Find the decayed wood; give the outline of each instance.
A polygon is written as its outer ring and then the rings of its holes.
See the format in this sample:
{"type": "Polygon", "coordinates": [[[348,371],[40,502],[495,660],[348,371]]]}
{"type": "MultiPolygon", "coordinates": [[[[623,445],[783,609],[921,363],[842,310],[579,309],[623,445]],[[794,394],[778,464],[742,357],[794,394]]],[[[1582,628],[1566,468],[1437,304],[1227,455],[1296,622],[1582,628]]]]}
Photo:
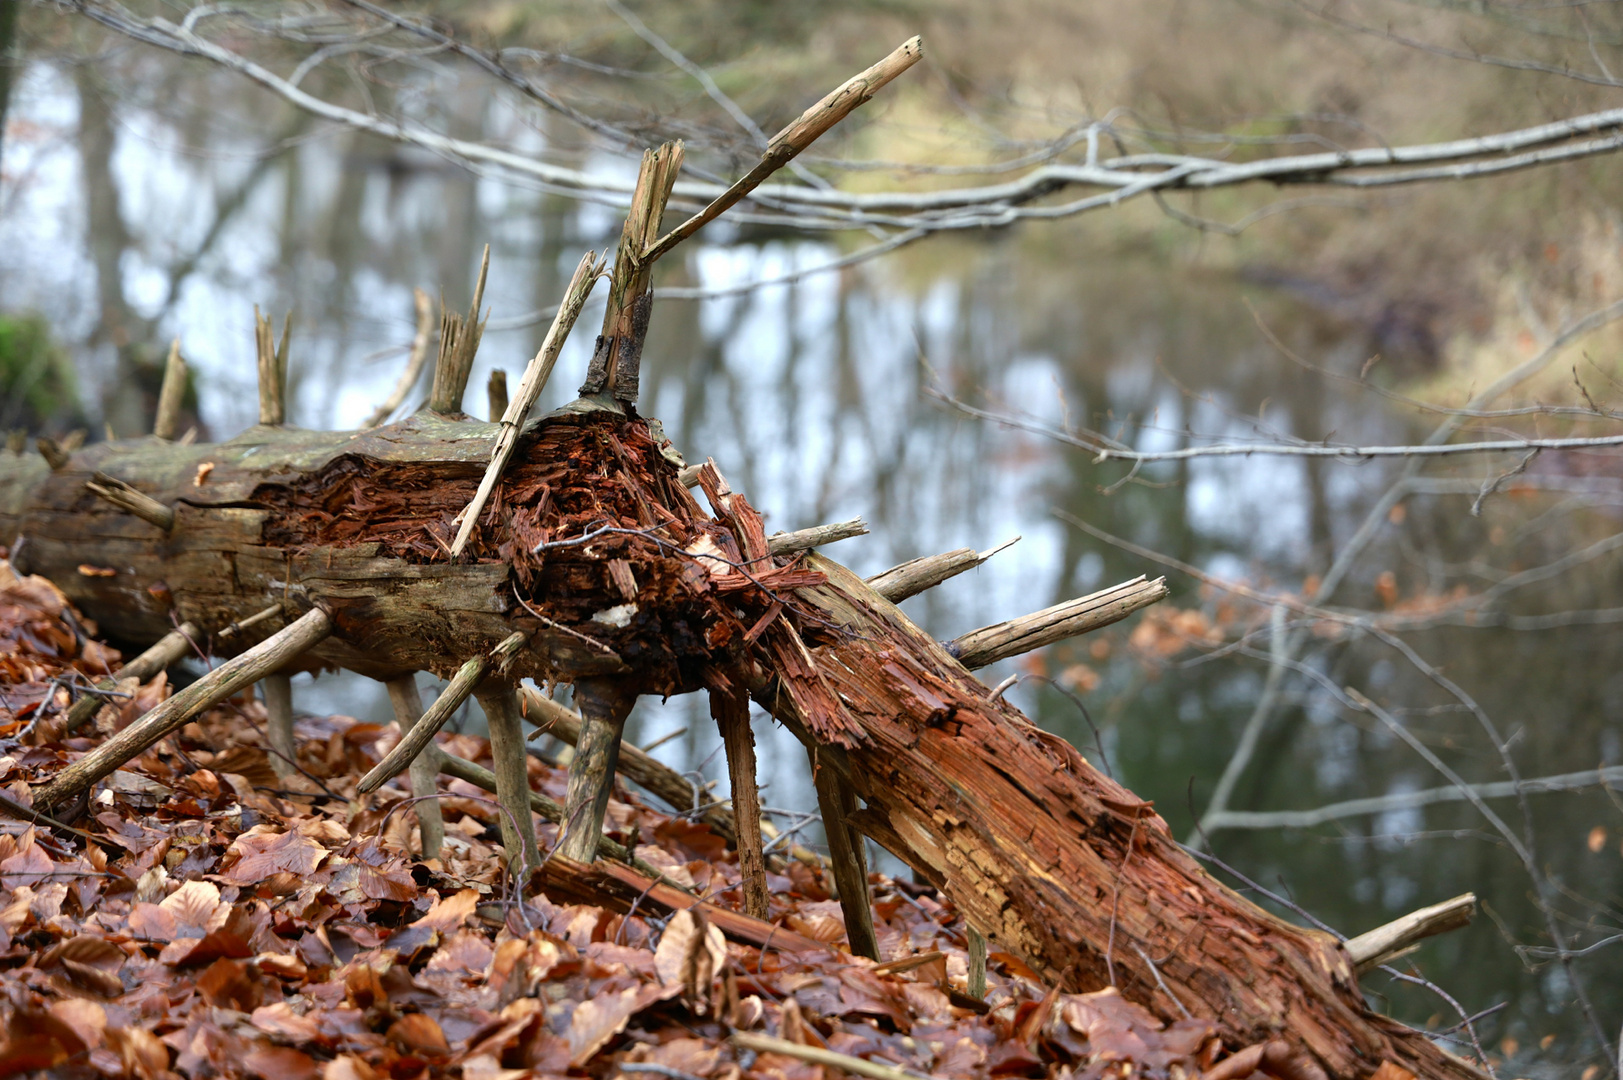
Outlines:
{"type": "Polygon", "coordinates": [[[976,669],[1112,624],[1166,597],[1168,592],[1164,577],[1149,581],[1142,577],[1024,616],[978,629],[955,638],[946,648],[968,668],[976,669]]]}
{"type": "MultiPolygon", "coordinates": [[[[539,350],[526,369],[516,396],[499,415],[500,429],[487,467],[475,496],[463,512],[461,525],[451,547],[451,558],[460,557],[490,494],[510,460],[527,416],[547,384],[560,352],[592,289],[602,268],[596,260],[595,252],[588,251],[579,263],[539,350]]],[[[505,398],[505,375],[502,392],[505,398]]]]}
{"type": "Polygon", "coordinates": [[[1446,901],[1420,909],[1346,941],[1344,947],[1359,974],[1372,970],[1416,948],[1422,939],[1468,926],[1476,914],[1477,900],[1474,894],[1466,893],[1446,901]]]}
{"type": "Polygon", "coordinates": [[[775,534],[767,538],[768,552],[774,555],[782,555],[814,548],[868,533],[868,524],[859,517],[848,521],[815,526],[805,529],[775,534]]]}
{"type": "Polygon", "coordinates": [[[53,472],[64,468],[71,462],[72,452],[48,436],[40,436],[36,441],[36,447],[53,472]]]}
{"type": "Polygon", "coordinates": [[[893,603],[898,603],[964,572],[975,568],[1021,539],[1017,536],[985,552],[978,552],[970,547],[918,558],[908,561],[867,579],[868,585],[879,595],[893,603]]]}
{"type": "Polygon", "coordinates": [[[256,305],[255,312],[256,350],[258,367],[259,423],[266,426],[279,426],[286,422],[286,390],[288,351],[292,312],[286,314],[279,347],[274,337],[272,320],[267,316],[262,316],[256,305]]]}
{"type": "Polygon", "coordinates": [[[174,511],[169,507],[146,495],[128,483],[98,472],[86,485],[87,490],[122,510],[150,523],[166,533],[173,529],[175,518],[174,511]]]}
{"type": "Polygon", "coordinates": [[[905,42],[884,59],[848,80],[811,107],[771,139],[758,164],[703,209],[657,241],[648,243],[641,251],[642,258],[651,263],[726,211],[882,88],[917,62],[923,55],[922,39],[916,36],[905,42]]]}
{"type": "Polygon", "coordinates": [[[722,735],[728,767],[734,816],[737,823],[736,839],[746,913],[760,919],[769,918],[769,892],[761,830],[761,812],[758,789],[754,736],[750,724],[750,704],[747,691],[740,687],[734,689],[709,689],[709,709],[722,735]]]}
{"type": "Polygon", "coordinates": [[[575,685],[575,694],[582,718],[582,726],[576,754],[570,765],[565,811],[564,833],[558,844],[558,853],[580,862],[591,862],[596,856],[619,754],[626,719],[637,695],[620,680],[600,677],[580,680],[575,685]]]}
{"type": "Polygon", "coordinates": [[[872,917],[872,906],[864,839],[850,818],[856,809],[855,794],[847,780],[819,761],[817,752],[813,749],[811,761],[814,783],[850,948],[853,953],[874,960],[879,960],[877,940],[872,917]]]}
{"type": "Polygon", "coordinates": [[[489,244],[484,249],[480,268],[468,314],[465,318],[448,311],[442,312],[440,345],[428,407],[434,412],[444,415],[460,415],[466,386],[484,329],[484,320],[479,316],[489,267],[489,244]]]}
{"type": "Polygon", "coordinates": [[[384,422],[404,401],[418,381],[426,364],[432,328],[432,304],[427,292],[419,287],[414,290],[414,302],[416,314],[416,330],[406,366],[392,391],[361,426],[363,429],[376,427],[384,422]]]}
{"type": "Polygon", "coordinates": [[[297,773],[292,695],[290,677],[284,672],[274,672],[260,681],[260,690],[267,716],[267,736],[271,766],[279,779],[284,780],[297,773]]]}
{"type": "Polygon", "coordinates": [[[522,880],[527,880],[541,861],[530,810],[527,756],[517,695],[511,685],[492,685],[488,683],[477,692],[477,698],[487,717],[498,799],[503,811],[499,819],[503,842],[509,864],[522,880]]]}
{"type": "MultiPolygon", "coordinates": [[[[1162,983],[1195,1015],[1212,1019],[1231,1049],[1281,1039],[1292,1054],[1306,1053],[1333,1077],[1358,1080],[1387,1059],[1423,1077],[1478,1077],[1482,1074],[1396,1022],[1369,1011],[1358,990],[1352,959],[1331,935],[1296,927],[1257,908],[1210,877],[1179,845],[1152,807],[1092,768],[1071,745],[1030,725],[1007,700],[988,701],[986,690],[941,646],[848,570],[814,553],[805,564],[828,575],[828,583],[796,590],[818,618],[840,629],[809,648],[817,669],[839,687],[839,705],[860,725],[866,740],[851,747],[817,745],[818,766],[837,771],[867,805],[850,819],[942,890],[973,926],[1033,966],[1042,977],[1080,991],[1115,983],[1124,995],[1174,1020],[1162,983]],[[1144,956],[1165,957],[1152,972],[1144,956]]],[[[753,689],[757,702],[810,742],[810,727],[786,686],[787,672],[753,689]]]]}
{"type": "Polygon", "coordinates": [[[109,774],[206,709],[226,699],[287,664],[332,633],[332,623],[326,612],[317,606],[258,645],[222,665],[174,695],[58,773],[51,782],[35,793],[35,803],[44,807],[67,805],[109,774]]]}
{"type": "Polygon", "coordinates": [[[175,438],[178,431],[181,411],[183,407],[188,374],[187,366],[180,352],[180,342],[178,336],[172,342],[167,358],[159,395],[153,431],[156,437],[167,441],[175,438]]]}
{"type": "MultiPolygon", "coordinates": [[[[113,672],[111,676],[96,683],[95,689],[104,693],[114,691],[120,681],[131,678],[144,682],[178,661],[192,651],[192,643],[200,638],[201,631],[194,623],[184,623],[126,664],[113,672]]],[[[65,733],[72,734],[92,718],[105,702],[101,694],[87,693],[74,703],[68,712],[64,728],[65,733]]]]}
{"type": "Polygon", "coordinates": [[[987,991],[987,940],[984,934],[972,927],[967,930],[967,964],[968,968],[967,983],[967,992],[969,996],[983,1001],[987,991]]]}
{"type": "Polygon", "coordinates": [[[638,393],[640,356],[651,310],[652,297],[649,291],[654,258],[643,254],[655,238],[683,159],[684,147],[678,141],[645,152],[616,254],[604,323],[580,391],[583,397],[608,391],[618,401],[635,403],[638,393]]]}
{"type": "MultiPolygon", "coordinates": [[[[412,808],[419,823],[422,855],[425,860],[439,858],[443,846],[444,830],[443,813],[437,797],[437,776],[441,766],[433,753],[421,753],[410,764],[411,793],[414,799],[412,808]]],[[[386,684],[397,726],[403,737],[417,725],[424,713],[416,676],[412,674],[389,680],[386,684]]]]}
{"type": "Polygon", "coordinates": [[[505,413],[509,403],[509,394],[505,369],[496,368],[491,371],[487,381],[487,417],[494,422],[499,421],[505,413]]]}
{"type": "Polygon", "coordinates": [[[435,702],[392,750],[362,778],[358,785],[358,791],[363,794],[370,793],[409,767],[447,720],[477,689],[495,663],[505,661],[525,643],[525,634],[513,633],[488,655],[476,655],[462,664],[435,702]]]}

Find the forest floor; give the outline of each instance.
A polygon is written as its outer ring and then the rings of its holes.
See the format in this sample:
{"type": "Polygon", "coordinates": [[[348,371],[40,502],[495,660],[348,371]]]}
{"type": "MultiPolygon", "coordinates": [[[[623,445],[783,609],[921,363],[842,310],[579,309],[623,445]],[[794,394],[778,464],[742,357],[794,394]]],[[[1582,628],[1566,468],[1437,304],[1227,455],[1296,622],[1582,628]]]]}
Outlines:
{"type": "MultiPolygon", "coordinates": [[[[464,782],[441,778],[446,840],[441,859],[421,861],[410,800],[396,785],[359,797],[355,783],[398,739],[397,729],[338,716],[298,718],[299,776],[279,782],[265,750],[263,705],[244,698],[224,703],[114,774],[70,830],[0,812],[0,1077],[49,1069],[54,1077],[259,1077],[263,1080],[394,1080],[459,1075],[467,1080],[517,1080],[528,1075],[822,1078],[866,1067],[870,1076],[1014,1077],[1232,1076],[1206,1020],[1164,1024],[1111,990],[1063,995],[1042,984],[1017,958],[992,948],[985,1002],[968,1000],[965,925],[933,888],[875,874],[871,879],[882,964],[845,952],[844,922],[820,865],[791,859],[771,875],[771,922],[801,951],[730,941],[700,913],[660,914],[549,899],[545,887],[522,899],[503,869],[495,799],[464,782]],[[783,1053],[746,1046],[751,1032],[788,1040],[783,1053]],[[804,1060],[820,1050],[847,1056],[843,1067],[804,1060]]],[[[0,561],[0,791],[26,808],[31,786],[168,696],[165,676],[121,690],[83,733],[61,734],[69,689],[115,669],[120,657],[44,578],[19,578],[0,561]]],[[[743,909],[736,856],[716,834],[618,787],[609,812],[611,834],[671,878],[722,909],[743,909]]],[[[531,785],[561,801],[568,771],[531,754],[531,785]]],[[[486,739],[442,733],[446,750],[491,765],[486,739]]],[[[537,822],[544,851],[557,839],[554,825],[537,822]]]]}

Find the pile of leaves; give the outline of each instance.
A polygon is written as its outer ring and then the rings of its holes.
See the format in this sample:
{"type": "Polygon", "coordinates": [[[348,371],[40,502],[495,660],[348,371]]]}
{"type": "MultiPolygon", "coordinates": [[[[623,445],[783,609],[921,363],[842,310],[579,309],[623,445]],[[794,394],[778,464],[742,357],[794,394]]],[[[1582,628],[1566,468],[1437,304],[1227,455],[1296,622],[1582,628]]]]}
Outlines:
{"type": "MultiPolygon", "coordinates": [[[[495,800],[458,780],[441,782],[447,836],[441,858],[421,861],[410,801],[396,788],[358,797],[354,783],[397,739],[396,729],[340,717],[302,717],[297,724],[300,776],[279,782],[264,751],[262,706],[243,699],[219,706],[111,776],[72,827],[29,820],[15,806],[0,813],[0,1076],[43,1071],[73,1077],[257,1077],[263,1080],[402,1080],[453,1075],[473,1080],[569,1075],[811,1079],[844,1074],[794,1049],[831,1051],[904,1072],[950,1077],[1193,1077],[1224,1074],[1211,1023],[1193,1019],[1168,1026],[1111,990],[1066,995],[1044,986],[1014,956],[993,951],[984,1003],[966,998],[966,927],[930,887],[874,875],[875,923],[885,964],[844,952],[844,926],[820,864],[794,861],[772,874],[772,919],[803,951],[733,942],[695,910],[670,915],[552,900],[543,887],[525,892],[503,869],[495,800]],[[750,1048],[747,1032],[787,1040],[787,1052],[750,1048]]],[[[11,802],[27,808],[31,788],[165,694],[162,678],[103,707],[92,730],[65,738],[50,720],[67,706],[73,678],[106,674],[118,656],[74,629],[71,610],[47,581],[18,578],[0,561],[0,785],[11,802]]],[[[718,906],[742,909],[737,858],[714,833],[618,788],[609,815],[614,835],[671,878],[718,906]]],[[[562,799],[567,771],[531,755],[531,783],[562,799]]],[[[489,763],[485,739],[445,734],[446,750],[489,763]]],[[[537,832],[548,849],[557,831],[543,822],[537,832]]]]}

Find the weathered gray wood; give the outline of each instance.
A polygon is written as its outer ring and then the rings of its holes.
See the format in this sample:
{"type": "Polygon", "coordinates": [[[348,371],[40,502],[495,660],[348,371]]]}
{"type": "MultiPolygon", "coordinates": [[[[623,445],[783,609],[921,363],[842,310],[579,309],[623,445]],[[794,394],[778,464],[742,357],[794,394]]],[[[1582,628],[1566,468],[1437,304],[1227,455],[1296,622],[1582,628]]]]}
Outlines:
{"type": "Polygon", "coordinates": [[[966,548],[913,559],[866,579],[868,586],[889,602],[898,603],[979,565],[1018,541],[1020,537],[1016,537],[984,552],[966,548]]]}
{"type": "Polygon", "coordinates": [[[767,885],[754,738],[750,725],[750,704],[747,691],[740,687],[731,693],[714,689],[709,690],[709,709],[722,735],[728,767],[733,809],[737,826],[736,837],[746,914],[768,920],[770,891],[767,885]]]}
{"type": "MultiPolygon", "coordinates": [[[[414,798],[413,810],[418,821],[423,859],[439,859],[443,844],[444,832],[443,813],[437,797],[437,776],[441,768],[434,754],[420,753],[410,764],[411,791],[414,798]]],[[[424,711],[415,673],[388,680],[386,686],[398,727],[403,737],[421,721],[424,711]]]]}
{"type": "Polygon", "coordinates": [[[1423,939],[1468,926],[1476,913],[1477,899],[1473,893],[1466,893],[1446,901],[1420,909],[1344,942],[1343,946],[1360,976],[1414,949],[1423,939]]]}
{"type": "Polygon", "coordinates": [[[172,531],[176,516],[173,510],[123,481],[98,473],[86,485],[87,490],[123,511],[148,522],[164,532],[172,531]]]}
{"type": "Polygon", "coordinates": [[[852,822],[851,816],[857,810],[855,793],[847,780],[818,760],[818,754],[813,750],[811,763],[815,788],[829,849],[835,883],[852,953],[876,960],[880,959],[872,915],[872,902],[865,848],[865,839],[852,822]]]}
{"type": "Polygon", "coordinates": [[[975,669],[1107,626],[1165,598],[1169,593],[1163,577],[1148,582],[1142,577],[1014,619],[980,628],[955,638],[947,647],[966,668],[975,669]]]}
{"type": "Polygon", "coordinates": [[[487,717],[498,799],[503,811],[499,820],[508,866],[526,883],[541,861],[530,811],[527,754],[521,722],[519,701],[512,685],[487,685],[476,694],[487,717]]]}
{"type": "Polygon", "coordinates": [[[163,440],[173,440],[178,430],[188,376],[187,366],[180,352],[180,341],[178,337],[172,341],[160,390],[153,431],[154,436],[163,440]]]}
{"type": "Polygon", "coordinates": [[[260,690],[267,715],[267,736],[270,751],[269,756],[272,767],[279,779],[284,781],[298,772],[296,761],[297,750],[293,730],[293,709],[290,677],[284,672],[274,672],[260,681],[260,690]]]}
{"type": "Polygon", "coordinates": [[[428,407],[431,411],[444,415],[457,415],[461,413],[466,386],[485,326],[480,312],[489,266],[489,244],[484,249],[482,260],[469,311],[465,318],[449,311],[442,313],[440,348],[428,407]]]}
{"type": "Polygon", "coordinates": [[[231,696],[293,660],[332,632],[332,623],[325,610],[313,608],[269,638],[221,666],[168,699],[64,769],[35,794],[35,804],[47,807],[63,806],[88,791],[96,783],[211,706],[231,696]]]}
{"type": "Polygon", "coordinates": [[[570,765],[565,811],[564,833],[559,843],[558,853],[577,861],[589,863],[595,859],[612,787],[626,719],[637,695],[619,679],[593,678],[575,682],[575,695],[583,721],[576,753],[570,765]]]}

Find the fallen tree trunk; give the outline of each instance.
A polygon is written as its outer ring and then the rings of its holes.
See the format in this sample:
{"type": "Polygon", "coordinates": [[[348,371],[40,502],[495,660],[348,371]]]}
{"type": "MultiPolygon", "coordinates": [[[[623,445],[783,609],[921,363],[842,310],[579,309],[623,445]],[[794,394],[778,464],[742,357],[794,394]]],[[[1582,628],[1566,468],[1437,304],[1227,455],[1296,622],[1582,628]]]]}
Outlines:
{"type": "MultiPolygon", "coordinates": [[[[135,642],[160,638],[176,616],[206,627],[236,623],[274,601],[286,609],[259,637],[320,609],[333,627],[297,664],[341,666],[386,679],[423,668],[447,676],[470,656],[524,633],[508,675],[568,681],[614,676],[638,692],[685,692],[745,663],[757,702],[788,723],[866,803],[850,820],[937,884],[977,929],[1056,983],[1082,991],[1113,983],[1169,1020],[1188,1012],[1215,1020],[1231,1048],[1285,1040],[1307,1075],[1365,1078],[1387,1060],[1428,1078],[1478,1075],[1419,1035],[1364,1008],[1350,956],[1331,937],[1275,919],[1215,881],[1178,847],[1152,808],[1090,767],[1070,745],[1037,729],[862,580],[816,554],[744,559],[735,535],[759,532],[759,518],[724,487],[706,487],[719,518],[707,516],[681,485],[657,427],[590,401],[533,426],[483,516],[464,563],[445,560],[454,517],[476,488],[494,427],[426,417],[352,436],[258,428],[224,445],[184,447],[148,441],[91,446],[52,471],[38,458],[10,458],[0,469],[0,525],[22,570],[48,575],[109,632],[135,642]],[[171,531],[121,511],[85,487],[98,471],[126,482],[176,513],[171,531]]],[[[257,644],[249,632],[232,649],[257,644]]]]}

